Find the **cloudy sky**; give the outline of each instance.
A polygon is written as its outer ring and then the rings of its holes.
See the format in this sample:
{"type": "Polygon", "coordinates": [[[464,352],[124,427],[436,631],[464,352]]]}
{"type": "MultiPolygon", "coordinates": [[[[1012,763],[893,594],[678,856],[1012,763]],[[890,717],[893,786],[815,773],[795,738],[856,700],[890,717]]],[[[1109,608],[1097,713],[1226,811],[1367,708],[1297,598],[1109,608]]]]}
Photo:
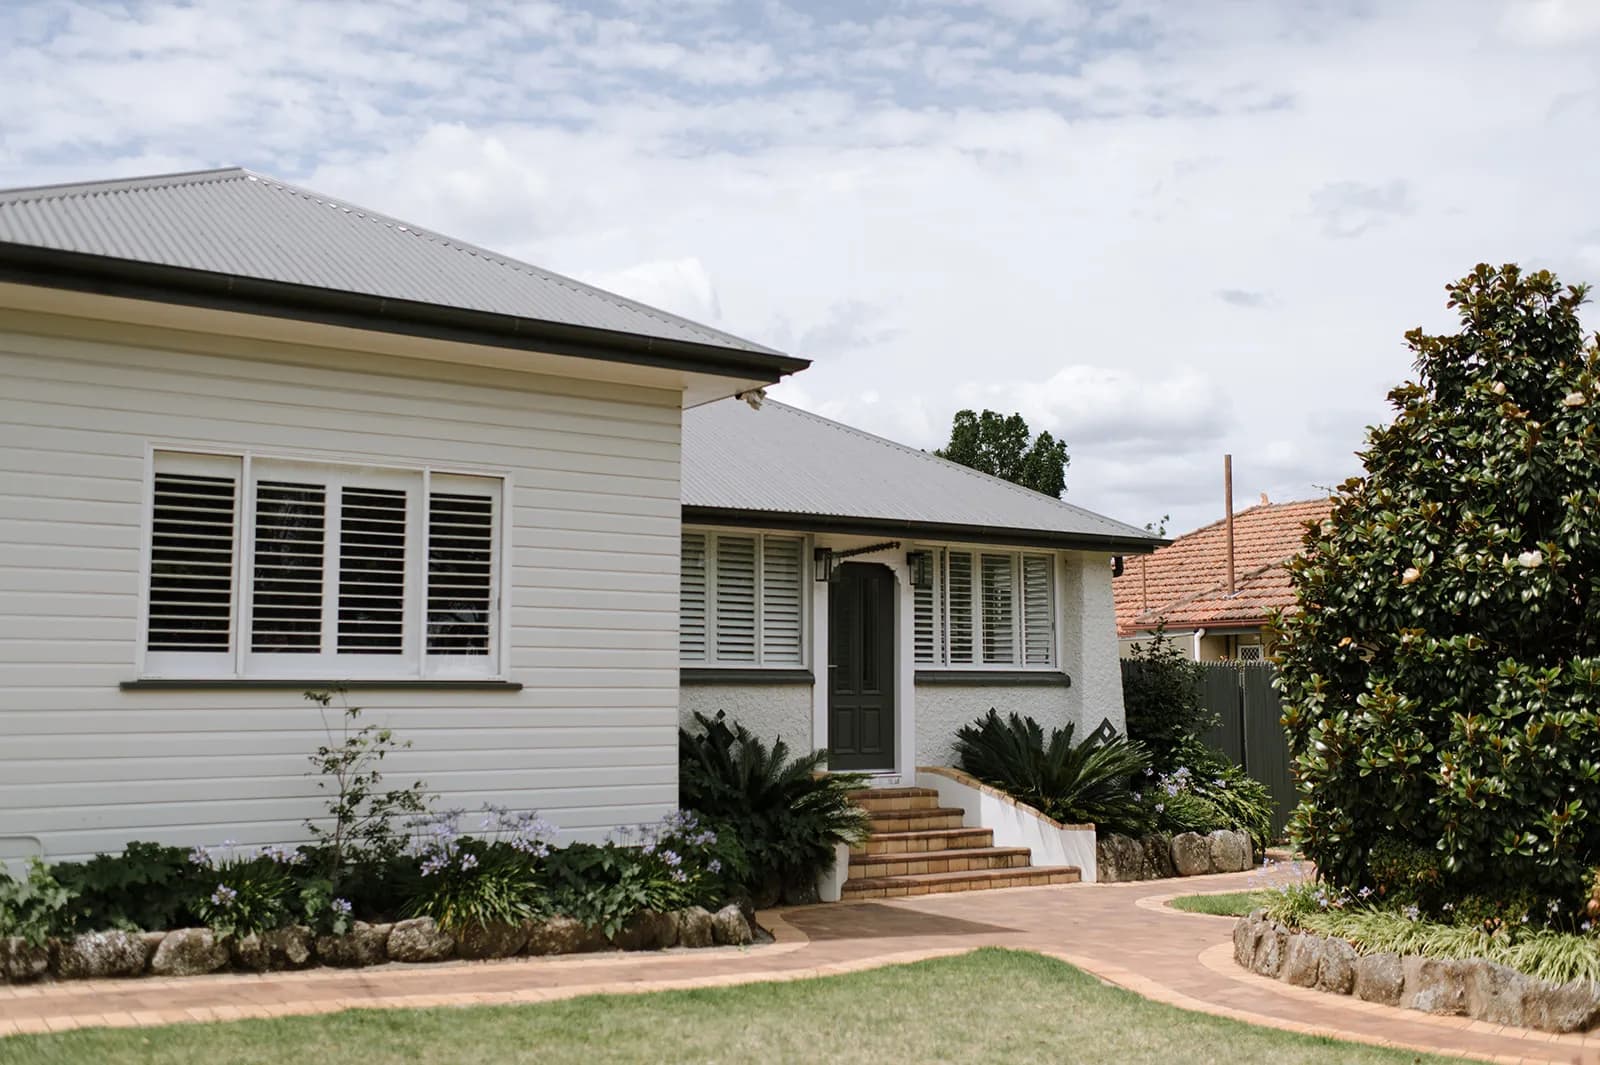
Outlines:
{"type": "Polygon", "coordinates": [[[1449,326],[1441,286],[1481,260],[1550,267],[1569,280],[1600,280],[1600,0],[953,0],[895,3],[674,0],[573,4],[484,0],[96,2],[0,1],[0,187],[242,164],[526,259],[816,360],[778,397],[920,447],[938,446],[960,406],[1016,410],[1070,442],[1069,499],[1140,525],[1170,512],[1175,533],[1219,516],[1222,453],[1235,454],[1237,500],[1304,498],[1354,472],[1363,426],[1386,416],[1383,393],[1410,371],[1403,330],[1449,326]]]}

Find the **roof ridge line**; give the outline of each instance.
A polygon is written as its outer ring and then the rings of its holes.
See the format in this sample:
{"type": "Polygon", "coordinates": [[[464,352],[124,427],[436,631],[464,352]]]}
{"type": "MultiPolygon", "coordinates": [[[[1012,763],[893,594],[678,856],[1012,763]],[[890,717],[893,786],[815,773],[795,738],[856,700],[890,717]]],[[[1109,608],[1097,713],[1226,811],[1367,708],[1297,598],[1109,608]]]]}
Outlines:
{"type": "Polygon", "coordinates": [[[477,257],[506,269],[533,276],[669,324],[687,328],[706,337],[733,341],[745,347],[776,351],[742,337],[707,326],[664,310],[588,284],[579,280],[405,220],[274,177],[243,168],[237,168],[250,179],[276,186],[284,191],[316,202],[338,207],[379,224],[387,224],[455,251],[477,257]]]}
{"type": "Polygon", "coordinates": [[[122,189],[161,187],[178,187],[184,185],[209,183],[258,175],[244,167],[230,166],[136,176],[124,178],[71,181],[41,185],[0,188],[0,198],[16,203],[23,203],[63,198],[74,192],[83,195],[95,195],[122,189]]]}
{"type": "Polygon", "coordinates": [[[896,448],[904,452],[942,463],[965,474],[997,484],[1031,499],[1043,500],[1078,514],[1123,527],[1135,535],[1155,540],[1161,539],[1148,530],[1141,530],[1129,524],[1034,490],[947,459],[932,452],[913,447],[777,400],[767,400],[775,405],[800,414],[849,433],[896,448]]]}
{"type": "MultiPolygon", "coordinates": [[[[1159,607],[1153,607],[1132,616],[1134,620],[1154,616],[1159,617],[1163,612],[1192,604],[1208,597],[1225,587],[1225,581],[1207,587],[1190,595],[1173,600],[1159,607]]],[[[1296,553],[1268,563],[1247,572],[1235,580],[1236,585],[1251,580],[1264,574],[1273,569],[1286,565],[1296,557],[1296,553]]],[[[1239,590],[1236,586],[1235,592],[1230,594],[1237,594],[1239,590]]]]}

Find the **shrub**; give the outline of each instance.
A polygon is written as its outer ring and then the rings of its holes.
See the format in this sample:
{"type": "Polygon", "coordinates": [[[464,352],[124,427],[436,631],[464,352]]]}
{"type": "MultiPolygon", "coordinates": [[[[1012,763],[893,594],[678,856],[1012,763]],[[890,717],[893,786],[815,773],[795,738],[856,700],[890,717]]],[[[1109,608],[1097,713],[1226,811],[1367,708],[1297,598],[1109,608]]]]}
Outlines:
{"type": "Polygon", "coordinates": [[[1153,770],[1165,774],[1180,765],[1180,757],[1193,740],[1215,727],[1218,719],[1202,702],[1200,684],[1203,667],[1187,658],[1165,634],[1164,626],[1157,629],[1151,639],[1134,644],[1130,660],[1135,666],[1124,672],[1124,705],[1128,738],[1145,746],[1153,770]]]}
{"type": "Polygon", "coordinates": [[[202,895],[207,877],[191,862],[191,852],[184,848],[134,840],[118,855],[99,854],[84,862],[63,862],[52,866],[52,875],[70,894],[70,925],[73,930],[163,930],[199,921],[194,904],[202,895]]]}
{"type": "Polygon", "coordinates": [[[1179,767],[1158,777],[1143,793],[1158,829],[1174,833],[1188,831],[1206,833],[1220,829],[1243,831],[1251,837],[1253,851],[1262,852],[1268,843],[1274,806],[1268,788],[1218,753],[1190,740],[1179,747],[1179,767]]]}
{"type": "Polygon", "coordinates": [[[420,863],[411,897],[405,907],[407,915],[432,917],[442,929],[453,932],[466,928],[518,923],[541,913],[544,897],[537,864],[551,852],[548,840],[555,830],[532,813],[514,814],[502,808],[485,805],[479,836],[465,835],[459,827],[464,810],[447,811],[416,822],[415,852],[420,863]]]}
{"type": "Polygon", "coordinates": [[[680,806],[732,831],[748,864],[747,886],[757,895],[770,896],[780,886],[809,884],[834,864],[836,846],[855,843],[866,837],[868,815],[850,799],[850,793],[864,784],[861,774],[819,772],[826,761],[825,750],[791,758],[785,741],[778,739],[769,747],[736,722],[731,727],[722,711],[714,719],[695,713],[698,733],[680,729],[680,806]]]}
{"type": "Polygon", "coordinates": [[[1600,568],[1600,421],[1599,348],[1585,344],[1578,311],[1586,290],[1562,287],[1552,274],[1481,266],[1447,290],[1462,327],[1451,336],[1408,333],[1418,379],[1392,390],[1393,424],[1370,430],[1362,457],[1366,473],[1339,486],[1328,520],[1310,530],[1304,555],[1290,564],[1299,610],[1281,622],[1281,691],[1301,798],[1291,829],[1325,876],[1338,886],[1372,884],[1370,862],[1379,840],[1392,836],[1439,856],[1443,892],[1506,895],[1523,888],[1572,903],[1585,895],[1589,871],[1600,856],[1600,712],[1600,629],[1593,622],[1600,568]]]}
{"type": "Polygon", "coordinates": [[[1005,720],[992,708],[987,715],[959,729],[955,743],[958,765],[969,774],[1060,821],[1074,823],[1091,822],[1104,831],[1139,834],[1149,829],[1149,816],[1129,784],[1132,777],[1148,768],[1147,758],[1141,745],[1119,737],[1103,742],[1092,736],[1075,745],[1073,723],[1052,730],[1047,743],[1039,722],[1012,713],[1005,720]]]}
{"type": "Polygon", "coordinates": [[[35,947],[43,945],[47,937],[68,932],[71,921],[71,893],[55,879],[50,868],[39,858],[30,861],[26,878],[17,881],[0,866],[0,936],[13,936],[22,938],[35,947]]]}
{"type": "Polygon", "coordinates": [[[215,850],[195,847],[190,858],[210,887],[203,886],[193,907],[203,922],[220,934],[242,936],[266,932],[294,922],[300,915],[296,907],[299,895],[290,867],[302,860],[298,853],[278,848],[265,848],[259,851],[239,850],[230,840],[215,850]]]}

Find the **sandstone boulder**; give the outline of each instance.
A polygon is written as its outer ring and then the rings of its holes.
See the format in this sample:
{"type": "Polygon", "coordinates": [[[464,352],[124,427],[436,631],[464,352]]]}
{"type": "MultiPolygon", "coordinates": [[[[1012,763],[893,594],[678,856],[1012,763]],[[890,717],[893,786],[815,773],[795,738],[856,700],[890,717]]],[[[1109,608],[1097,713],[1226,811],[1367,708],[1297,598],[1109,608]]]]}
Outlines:
{"type": "Polygon", "coordinates": [[[0,937],[0,980],[13,983],[24,983],[40,978],[49,971],[50,953],[46,946],[32,946],[22,937],[0,937]]]}
{"type": "Polygon", "coordinates": [[[750,944],[754,938],[751,925],[741,907],[734,905],[727,905],[712,915],[714,941],[720,945],[728,945],[741,946],[750,944]]]}
{"type": "Polygon", "coordinates": [[[1139,840],[1142,852],[1142,879],[1162,879],[1176,877],[1178,873],[1174,862],[1172,848],[1172,837],[1165,833],[1152,833],[1139,840]]]}
{"type": "Polygon", "coordinates": [[[1099,882],[1110,883],[1133,881],[1143,879],[1143,848],[1138,841],[1128,836],[1112,833],[1098,838],[1096,846],[1096,877],[1099,882]]]}
{"type": "Polygon", "coordinates": [[[544,920],[531,923],[528,927],[529,936],[526,951],[532,955],[554,955],[589,952],[607,949],[611,945],[600,928],[592,928],[571,917],[558,915],[544,920]]]}
{"type": "Polygon", "coordinates": [[[497,922],[485,925],[470,925],[461,929],[457,937],[456,950],[461,959],[481,960],[511,957],[521,952],[527,944],[531,929],[527,921],[514,924],[497,922]]]}
{"type": "Polygon", "coordinates": [[[233,939],[229,944],[230,954],[235,966],[242,969],[259,972],[301,969],[311,964],[314,935],[309,927],[291,926],[260,934],[233,939]]]}
{"type": "Polygon", "coordinates": [[[1276,978],[1280,975],[1286,951],[1288,935],[1285,929],[1271,921],[1263,920],[1255,925],[1255,941],[1252,953],[1252,971],[1260,975],[1276,978]]]}
{"type": "Polygon", "coordinates": [[[185,976],[209,973],[224,968],[229,962],[229,950],[210,929],[190,928],[169,931],[163,938],[149,964],[151,973],[160,976],[185,976]]]}
{"type": "Polygon", "coordinates": [[[1174,836],[1172,840],[1172,853],[1174,866],[1179,876],[1191,876],[1204,875],[1212,871],[1209,838],[1196,833],[1186,832],[1174,836]]]}
{"type": "Polygon", "coordinates": [[[1351,994],[1355,979],[1355,967],[1360,955],[1346,939],[1326,938],[1322,948],[1316,984],[1318,989],[1338,994],[1351,994]]]}
{"type": "Polygon", "coordinates": [[[1523,1005],[1524,995],[1537,981],[1514,969],[1483,960],[1473,960],[1465,963],[1464,981],[1466,998],[1465,1010],[1468,1016],[1496,1024],[1525,1026],[1523,1005]]]}
{"type": "Polygon", "coordinates": [[[320,935],[314,941],[317,958],[326,965],[341,967],[365,967],[381,964],[387,961],[387,941],[393,926],[386,924],[373,925],[357,921],[345,935],[320,935]]]}
{"type": "Polygon", "coordinates": [[[676,914],[645,910],[636,914],[612,938],[612,944],[625,951],[636,951],[664,949],[676,945],[679,930],[676,914]]]}
{"type": "Polygon", "coordinates": [[[1565,984],[1555,984],[1543,981],[1529,981],[1523,992],[1521,1006],[1525,1025],[1545,1031],[1561,1033],[1587,1031],[1600,1021],[1600,989],[1582,980],[1576,980],[1565,984]]]}
{"type": "Polygon", "coordinates": [[[394,924],[386,944],[387,955],[391,961],[407,963],[423,963],[440,961],[450,957],[456,946],[455,938],[439,928],[431,916],[399,921],[394,924]]]}
{"type": "Polygon", "coordinates": [[[1316,985],[1324,941],[1320,936],[1302,933],[1288,935],[1279,978],[1292,985],[1309,988],[1316,985]]]}
{"type": "Polygon", "coordinates": [[[62,979],[76,979],[138,976],[144,971],[147,959],[144,944],[138,933],[110,931],[81,934],[55,943],[55,972],[62,979]]]}
{"type": "Polygon", "coordinates": [[[1354,967],[1353,994],[1362,1000],[1386,1005],[1399,1005],[1404,987],[1404,974],[1400,956],[1394,953],[1377,953],[1360,957],[1354,967]]]}
{"type": "Polygon", "coordinates": [[[1234,872],[1248,870],[1251,866],[1251,848],[1248,833],[1230,830],[1216,830],[1207,837],[1208,850],[1212,872],[1234,872]]]}
{"type": "Polygon", "coordinates": [[[1454,960],[1411,955],[1402,957],[1404,984],[1400,1006],[1424,1012],[1445,1015],[1463,1015],[1467,1012],[1466,978],[1470,963],[1454,960]]]}
{"type": "Polygon", "coordinates": [[[677,912],[678,932],[678,945],[687,948],[703,948],[713,946],[715,942],[714,925],[714,917],[710,912],[700,906],[693,906],[677,912]]]}

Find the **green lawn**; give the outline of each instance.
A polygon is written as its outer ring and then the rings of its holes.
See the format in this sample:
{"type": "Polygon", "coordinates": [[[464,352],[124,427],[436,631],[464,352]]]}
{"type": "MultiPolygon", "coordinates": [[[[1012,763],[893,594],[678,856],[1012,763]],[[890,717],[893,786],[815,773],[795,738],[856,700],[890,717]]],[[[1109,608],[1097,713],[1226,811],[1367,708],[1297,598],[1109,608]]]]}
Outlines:
{"type": "Polygon", "coordinates": [[[1438,1062],[1411,1053],[1299,1036],[1158,1005],[1106,984],[1064,963],[1029,953],[987,949],[970,954],[832,978],[641,995],[595,996],[530,1006],[348,1012],[332,1015],[134,1030],[99,1030],[0,1040],[0,1059],[10,1065],[49,1063],[203,1063],[209,1065],[357,1062],[363,1065],[674,1062],[761,1063],[863,1062],[1084,1063],[1173,1062],[1284,1065],[1438,1062]]]}
{"type": "Polygon", "coordinates": [[[1184,896],[1171,900],[1169,904],[1172,908],[1187,912],[1232,917],[1245,916],[1264,905],[1262,892],[1249,891],[1221,894],[1184,896]]]}

